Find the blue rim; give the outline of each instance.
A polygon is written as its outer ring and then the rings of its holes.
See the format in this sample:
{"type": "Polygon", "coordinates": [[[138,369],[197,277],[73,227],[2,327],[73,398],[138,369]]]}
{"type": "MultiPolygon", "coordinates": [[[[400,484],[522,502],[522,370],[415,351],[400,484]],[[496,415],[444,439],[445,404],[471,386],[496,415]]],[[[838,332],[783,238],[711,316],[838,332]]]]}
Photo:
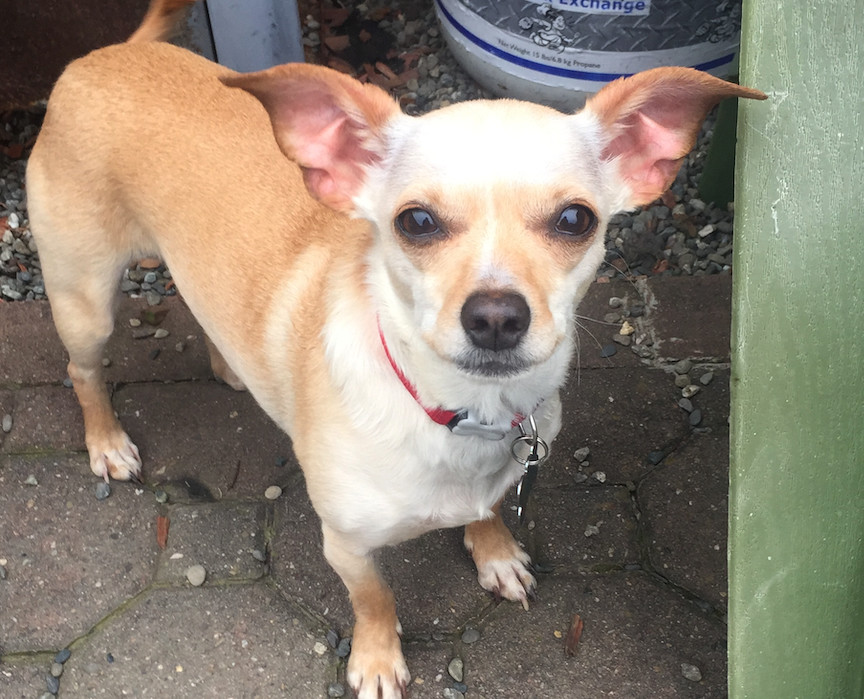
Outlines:
{"type": "MultiPolygon", "coordinates": [[[[436,4],[439,9],[456,30],[460,32],[464,37],[481,49],[507,62],[545,74],[574,79],[598,82],[609,82],[621,77],[630,77],[633,73],[605,73],[582,71],[546,65],[510,54],[488,43],[475,35],[457,21],[445,7],[441,4],[440,0],[436,0],[436,4]]],[[[701,64],[690,66],[696,69],[705,71],[731,63],[736,55],[735,52],[701,64]]]]}

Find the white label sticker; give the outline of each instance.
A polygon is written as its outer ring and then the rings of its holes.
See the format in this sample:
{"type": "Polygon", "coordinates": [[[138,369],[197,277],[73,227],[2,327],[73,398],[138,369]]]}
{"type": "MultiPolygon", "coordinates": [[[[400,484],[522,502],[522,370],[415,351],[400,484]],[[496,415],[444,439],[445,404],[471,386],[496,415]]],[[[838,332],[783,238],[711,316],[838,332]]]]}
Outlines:
{"type": "Polygon", "coordinates": [[[542,5],[547,5],[557,10],[588,14],[626,16],[635,15],[644,16],[650,14],[650,0],[531,0],[531,2],[542,5]]]}

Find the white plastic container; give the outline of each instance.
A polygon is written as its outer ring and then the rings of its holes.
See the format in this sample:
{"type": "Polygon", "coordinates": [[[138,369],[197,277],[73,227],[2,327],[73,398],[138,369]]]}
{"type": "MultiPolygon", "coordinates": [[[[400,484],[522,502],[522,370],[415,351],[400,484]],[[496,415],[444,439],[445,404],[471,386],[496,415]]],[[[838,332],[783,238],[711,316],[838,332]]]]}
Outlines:
{"type": "Polygon", "coordinates": [[[654,67],[673,65],[694,67],[724,78],[737,72],[741,9],[741,0],[454,0],[435,0],[435,5],[445,38],[455,57],[472,77],[494,94],[538,102],[569,111],[582,105],[587,97],[611,80],[654,67]]]}

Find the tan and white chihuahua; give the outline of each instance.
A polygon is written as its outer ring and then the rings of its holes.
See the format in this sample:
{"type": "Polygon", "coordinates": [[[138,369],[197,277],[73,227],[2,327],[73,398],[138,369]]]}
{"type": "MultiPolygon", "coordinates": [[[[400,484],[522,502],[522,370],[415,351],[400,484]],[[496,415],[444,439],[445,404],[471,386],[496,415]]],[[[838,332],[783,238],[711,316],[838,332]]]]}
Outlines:
{"type": "Polygon", "coordinates": [[[567,115],[533,104],[507,100],[460,103],[420,117],[407,117],[384,91],[324,67],[296,63],[243,76],[160,40],[188,0],[154,0],[142,26],[127,43],[98,50],[72,63],[57,82],[28,170],[29,209],[56,326],[70,356],[68,370],[83,411],[91,468],[100,477],[126,480],[141,475],[140,454],[115,417],[102,375],[102,349],[111,332],[118,279],[133,259],[158,255],[167,263],[185,300],[208,336],[214,372],[236,388],[247,387],[271,417],[290,435],[323,529],[324,555],[348,588],[356,619],[347,679],[361,699],[402,697],[410,677],[402,654],[394,597],[373,564],[372,551],[438,528],[466,525],[464,539],[485,589],[523,604],[535,585],[527,557],[501,521],[500,500],[525,469],[510,453],[521,422],[532,415],[541,437],[550,443],[560,428],[559,388],[565,379],[574,344],[574,312],[603,257],[606,224],[612,214],[651,202],[668,188],[710,108],[725,97],[765,98],[763,94],[687,68],[660,68],[615,81],[596,94],[579,114],[567,115]],[[230,292],[219,282],[218,269],[230,266],[238,272],[230,292]],[[531,148],[538,131],[556,148],[531,148]]]}

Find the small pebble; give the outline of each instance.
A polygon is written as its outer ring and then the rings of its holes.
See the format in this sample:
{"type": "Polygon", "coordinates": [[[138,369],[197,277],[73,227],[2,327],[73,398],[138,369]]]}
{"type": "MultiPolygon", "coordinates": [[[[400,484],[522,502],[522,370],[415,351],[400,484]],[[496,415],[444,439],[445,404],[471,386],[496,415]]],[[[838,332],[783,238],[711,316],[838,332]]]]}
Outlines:
{"type": "Polygon", "coordinates": [[[190,584],[196,587],[200,586],[205,582],[206,576],[206,571],[204,567],[200,565],[194,565],[187,568],[185,572],[185,576],[190,584]]]}
{"type": "Polygon", "coordinates": [[[340,640],[340,641],[335,651],[336,656],[341,658],[345,658],[350,654],[351,646],[351,638],[344,638],[340,640]]]}
{"type": "Polygon", "coordinates": [[[46,687],[50,693],[55,695],[58,693],[60,685],[58,678],[53,676],[49,674],[45,676],[46,687]]]}
{"type": "Polygon", "coordinates": [[[2,565],[0,565],[0,580],[6,580],[8,575],[7,569],[2,565]]]}
{"type": "Polygon", "coordinates": [[[629,335],[615,334],[612,338],[614,342],[620,345],[627,347],[631,345],[632,339],[629,335]]]}
{"type": "Polygon", "coordinates": [[[104,500],[110,496],[111,490],[109,483],[102,481],[95,486],[95,496],[97,500],[104,500]]]}
{"type": "Polygon", "coordinates": [[[154,498],[158,503],[163,504],[168,501],[168,495],[166,491],[160,489],[154,492],[154,498]]]}
{"type": "Polygon", "coordinates": [[[338,633],[333,629],[329,629],[326,633],[326,639],[331,648],[336,649],[338,646],[340,638],[338,633]]]}
{"type": "Polygon", "coordinates": [[[48,692],[44,692],[44,693],[40,695],[39,699],[55,699],[56,695],[52,693],[48,692]]]}
{"type": "Polygon", "coordinates": [[[701,390],[699,386],[694,384],[690,384],[682,389],[682,396],[685,398],[690,398],[696,395],[701,390]]]}
{"type": "Polygon", "coordinates": [[[681,663],[681,673],[683,677],[693,682],[698,682],[702,680],[702,675],[700,669],[695,665],[688,663],[681,663]]]}
{"type": "Polygon", "coordinates": [[[327,648],[325,644],[321,643],[320,641],[316,641],[313,647],[313,651],[319,656],[323,655],[327,652],[327,648]]]}
{"type": "Polygon", "coordinates": [[[600,530],[598,526],[590,524],[586,526],[584,533],[585,537],[591,537],[599,534],[600,530]]]}
{"type": "Polygon", "coordinates": [[[472,644],[476,642],[480,639],[481,635],[479,631],[475,629],[471,628],[467,628],[463,633],[461,638],[462,642],[468,644],[472,644]]]}
{"type": "Polygon", "coordinates": [[[468,687],[466,683],[459,681],[455,681],[453,687],[453,689],[460,693],[464,694],[468,691],[468,687]]]}
{"type": "Polygon", "coordinates": [[[693,405],[691,401],[687,398],[681,398],[678,402],[678,406],[683,410],[690,414],[693,410],[693,405]]]}
{"type": "MultiPolygon", "coordinates": [[[[266,557],[265,553],[258,549],[253,549],[251,552],[252,557],[256,560],[260,562],[266,562],[266,557]]],[[[337,639],[338,641],[338,636],[337,639]]],[[[335,644],[334,647],[335,649],[335,644]]]]}
{"type": "Polygon", "coordinates": [[[2,418],[2,430],[4,433],[8,433],[11,431],[13,423],[13,419],[11,414],[4,414],[2,418]]]}
{"type": "Polygon", "coordinates": [[[574,479],[576,483],[582,483],[588,480],[588,475],[584,473],[580,472],[574,475],[574,479]]]}
{"type": "Polygon", "coordinates": [[[464,661],[460,658],[457,657],[452,659],[448,665],[447,669],[449,676],[458,682],[461,682],[464,676],[464,661]]]}
{"type": "Polygon", "coordinates": [[[140,319],[136,318],[130,318],[128,322],[131,327],[136,328],[141,326],[142,322],[140,319]]]}
{"type": "Polygon", "coordinates": [[[680,388],[684,388],[686,386],[690,384],[690,378],[688,374],[682,374],[680,375],[676,375],[675,379],[675,383],[676,387],[680,388]]]}
{"type": "Polygon", "coordinates": [[[631,335],[635,332],[635,328],[627,321],[625,320],[622,325],[619,331],[619,335],[627,336],[631,335]]]}
{"type": "Polygon", "coordinates": [[[69,388],[73,388],[73,383],[71,379],[67,377],[62,382],[64,387],[69,388]]]}
{"type": "Polygon", "coordinates": [[[592,477],[600,483],[604,483],[606,480],[606,476],[605,472],[599,470],[592,473],[592,477]]]}
{"type": "Polygon", "coordinates": [[[615,344],[609,344],[604,346],[603,346],[600,352],[600,357],[607,358],[613,356],[617,353],[617,349],[615,344]]]}
{"type": "Polygon", "coordinates": [[[577,461],[581,463],[587,460],[590,454],[590,448],[586,446],[578,449],[573,452],[573,458],[577,461]]]}
{"type": "Polygon", "coordinates": [[[447,687],[442,692],[442,696],[445,699],[464,699],[464,694],[453,688],[447,687]]]}
{"type": "Polygon", "coordinates": [[[673,370],[678,374],[687,374],[691,370],[692,366],[692,362],[688,359],[684,359],[679,361],[673,366],[673,370]]]}
{"type": "Polygon", "coordinates": [[[56,654],[54,658],[54,662],[60,664],[64,664],[71,656],[71,652],[68,648],[60,651],[56,654]]]}
{"type": "Polygon", "coordinates": [[[699,380],[702,385],[705,386],[709,385],[713,380],[714,378],[714,373],[709,371],[704,374],[700,376],[699,380]]]}
{"type": "Polygon", "coordinates": [[[57,677],[58,678],[62,676],[64,667],[62,663],[55,662],[51,664],[50,673],[53,677],[57,677]]]}
{"type": "Polygon", "coordinates": [[[624,300],[619,297],[614,297],[614,296],[609,299],[608,303],[611,308],[621,308],[624,304],[624,300]]]}
{"type": "Polygon", "coordinates": [[[328,685],[327,694],[328,692],[328,697],[343,697],[345,694],[345,689],[343,685],[339,682],[335,682],[328,685]]]}
{"type": "Polygon", "coordinates": [[[106,652],[106,661],[111,665],[114,661],[114,657],[112,653],[108,652],[107,654],[106,652]]]}
{"type": "Polygon", "coordinates": [[[38,486],[38,482],[35,476],[31,474],[25,479],[24,483],[25,485],[38,486]]]}
{"type": "Polygon", "coordinates": [[[166,337],[170,334],[169,331],[163,328],[158,328],[152,336],[156,339],[161,339],[166,337]]]}
{"type": "Polygon", "coordinates": [[[113,361],[109,358],[106,357],[101,360],[102,365],[106,368],[111,366],[112,362],[113,361]]]}
{"type": "Polygon", "coordinates": [[[175,344],[175,349],[178,353],[182,353],[185,349],[185,345],[184,342],[180,341],[175,344]]]}
{"type": "Polygon", "coordinates": [[[698,426],[701,422],[702,418],[702,414],[701,410],[697,408],[693,410],[690,414],[689,419],[689,424],[694,427],[698,426]]]}
{"type": "Polygon", "coordinates": [[[274,485],[268,487],[265,491],[264,495],[266,499],[270,500],[274,500],[279,498],[283,492],[281,487],[274,485]]]}

